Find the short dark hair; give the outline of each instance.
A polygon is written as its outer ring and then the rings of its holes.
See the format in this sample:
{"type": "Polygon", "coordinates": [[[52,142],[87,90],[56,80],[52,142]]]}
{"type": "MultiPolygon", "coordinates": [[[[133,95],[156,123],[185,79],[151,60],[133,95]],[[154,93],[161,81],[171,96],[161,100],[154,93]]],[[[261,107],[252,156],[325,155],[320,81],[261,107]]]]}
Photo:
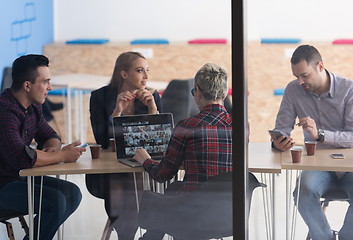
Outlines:
{"type": "Polygon", "coordinates": [[[308,65],[317,66],[320,61],[321,63],[322,59],[321,55],[319,52],[316,48],[310,45],[302,45],[298,47],[294,52],[291,59],[291,64],[293,64],[294,65],[299,63],[300,61],[305,60],[308,65]]]}
{"type": "Polygon", "coordinates": [[[11,89],[16,92],[20,90],[22,86],[25,81],[29,81],[33,83],[35,83],[35,79],[37,78],[38,74],[37,68],[43,66],[49,67],[49,62],[48,58],[43,55],[29,54],[30,55],[25,55],[18,58],[13,62],[12,67],[12,82],[11,89]]]}

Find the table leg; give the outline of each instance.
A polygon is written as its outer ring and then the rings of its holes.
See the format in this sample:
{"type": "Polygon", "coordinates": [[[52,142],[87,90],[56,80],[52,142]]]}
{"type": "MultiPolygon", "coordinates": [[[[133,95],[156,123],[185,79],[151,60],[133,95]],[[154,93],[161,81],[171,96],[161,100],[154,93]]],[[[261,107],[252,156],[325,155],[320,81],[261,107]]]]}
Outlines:
{"type": "Polygon", "coordinates": [[[72,116],[71,111],[72,107],[71,100],[71,89],[69,86],[67,89],[67,130],[68,128],[67,135],[67,143],[72,143],[72,116]]]}
{"type": "Polygon", "coordinates": [[[34,239],[34,221],[33,216],[34,218],[33,200],[32,182],[32,176],[28,176],[27,178],[28,196],[28,205],[29,223],[29,239],[32,240],[34,239]]]}
{"type": "Polygon", "coordinates": [[[136,200],[137,210],[139,213],[139,203],[138,192],[136,178],[136,174],[137,173],[133,172],[134,181],[135,193],[136,200]]]}
{"type": "Polygon", "coordinates": [[[286,170],[286,240],[290,240],[289,231],[290,233],[289,228],[290,222],[289,224],[290,218],[290,188],[291,188],[290,184],[290,180],[292,176],[291,172],[290,170],[286,170]]]}
{"type": "Polygon", "coordinates": [[[300,170],[297,170],[296,173],[296,179],[298,179],[298,189],[297,198],[295,200],[296,204],[293,205],[292,223],[291,238],[293,240],[295,239],[295,231],[297,216],[298,208],[298,204],[300,192],[299,190],[300,190],[301,179],[300,170]]]}
{"type": "Polygon", "coordinates": [[[290,213],[291,209],[291,201],[292,185],[293,187],[292,180],[293,176],[292,175],[292,170],[286,170],[286,239],[289,240],[289,239],[294,240],[295,238],[295,231],[297,216],[298,209],[297,209],[299,198],[301,179],[301,171],[299,170],[296,171],[296,179],[298,179],[298,190],[297,197],[295,200],[294,198],[295,204],[293,204],[293,209],[292,214],[290,213]],[[291,224],[291,229],[288,228],[290,228],[290,224],[291,224]],[[292,220],[290,223],[290,218],[292,220]]]}
{"type": "Polygon", "coordinates": [[[275,174],[270,175],[272,174],[261,173],[261,182],[266,183],[267,187],[262,189],[263,197],[264,210],[265,220],[266,231],[267,239],[275,239],[275,174]]]}
{"type": "Polygon", "coordinates": [[[42,199],[43,181],[43,176],[41,176],[40,192],[39,204],[38,217],[38,224],[37,235],[37,239],[39,239],[40,230],[41,216],[42,199]]]}
{"type": "Polygon", "coordinates": [[[275,185],[276,187],[275,183],[276,185],[275,176],[276,178],[275,174],[272,174],[272,186],[273,184],[272,191],[272,240],[275,240],[275,231],[276,233],[275,225],[276,222],[275,218],[276,214],[275,208],[276,204],[275,185]]]}

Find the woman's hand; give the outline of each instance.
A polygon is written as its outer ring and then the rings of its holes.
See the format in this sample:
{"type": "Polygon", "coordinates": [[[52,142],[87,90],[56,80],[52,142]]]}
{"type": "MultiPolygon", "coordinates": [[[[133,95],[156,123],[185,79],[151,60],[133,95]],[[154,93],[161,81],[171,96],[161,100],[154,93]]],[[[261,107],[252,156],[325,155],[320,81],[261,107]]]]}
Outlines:
{"type": "Polygon", "coordinates": [[[112,117],[119,116],[121,115],[124,110],[128,107],[131,102],[133,102],[135,98],[135,94],[134,94],[129,91],[124,91],[126,92],[121,92],[117,97],[116,104],[115,108],[112,114],[112,117]]]}
{"type": "Polygon", "coordinates": [[[147,152],[145,149],[141,148],[137,149],[135,154],[133,158],[134,159],[140,163],[143,164],[143,162],[147,159],[151,159],[151,157],[147,152]]]}
{"type": "Polygon", "coordinates": [[[157,108],[152,92],[145,89],[142,89],[137,91],[136,96],[142,103],[148,107],[148,113],[151,114],[156,114],[157,112],[157,108]]]}

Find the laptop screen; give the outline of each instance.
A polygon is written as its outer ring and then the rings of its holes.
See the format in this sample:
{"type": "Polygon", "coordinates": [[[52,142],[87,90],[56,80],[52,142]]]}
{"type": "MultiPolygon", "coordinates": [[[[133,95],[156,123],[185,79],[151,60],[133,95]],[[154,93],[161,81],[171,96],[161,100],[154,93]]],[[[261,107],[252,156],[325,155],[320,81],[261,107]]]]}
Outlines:
{"type": "Polygon", "coordinates": [[[159,156],[163,155],[167,148],[171,135],[172,130],[174,126],[173,117],[171,113],[164,113],[162,114],[155,114],[135,115],[116,117],[113,118],[113,125],[117,156],[119,158],[128,158],[133,156],[138,148],[144,148],[152,156],[159,156]]]}

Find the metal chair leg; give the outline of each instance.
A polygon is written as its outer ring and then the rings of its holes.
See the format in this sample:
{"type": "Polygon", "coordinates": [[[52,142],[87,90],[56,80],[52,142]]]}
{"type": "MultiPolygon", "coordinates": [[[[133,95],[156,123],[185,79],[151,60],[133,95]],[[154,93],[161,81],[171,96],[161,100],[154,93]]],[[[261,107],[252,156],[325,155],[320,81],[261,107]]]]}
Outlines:
{"type": "Polygon", "coordinates": [[[108,217],[108,219],[106,223],[105,228],[104,228],[101,240],[109,240],[111,235],[111,233],[113,229],[113,227],[112,227],[110,219],[108,217]]]}
{"type": "Polygon", "coordinates": [[[21,224],[21,226],[24,230],[27,236],[29,233],[29,229],[27,224],[23,216],[21,216],[20,215],[19,220],[21,224]]]}
{"type": "Polygon", "coordinates": [[[306,240],[311,240],[311,237],[309,231],[306,238],[306,240]]]}

